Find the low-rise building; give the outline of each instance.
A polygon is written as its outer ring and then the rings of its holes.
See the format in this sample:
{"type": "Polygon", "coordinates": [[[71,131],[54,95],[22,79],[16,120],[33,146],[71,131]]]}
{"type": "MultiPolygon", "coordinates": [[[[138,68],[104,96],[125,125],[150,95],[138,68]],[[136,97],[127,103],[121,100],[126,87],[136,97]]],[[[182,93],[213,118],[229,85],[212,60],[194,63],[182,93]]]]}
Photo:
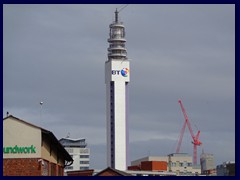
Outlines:
{"type": "Polygon", "coordinates": [[[215,176],[216,174],[216,167],[215,165],[214,158],[213,154],[202,153],[200,157],[201,170],[201,174],[209,176],[215,176]]]}
{"type": "Polygon", "coordinates": [[[191,156],[186,153],[173,153],[168,155],[168,166],[169,172],[174,172],[179,176],[188,176],[199,175],[201,174],[201,170],[200,166],[193,166],[192,160],[192,156],[191,156]]]}
{"type": "Polygon", "coordinates": [[[131,162],[131,166],[137,166],[141,164],[141,162],[148,161],[163,161],[168,162],[168,156],[147,156],[133,161],[131,162]]]}
{"type": "Polygon", "coordinates": [[[191,156],[186,153],[172,153],[174,154],[170,154],[167,156],[149,156],[138,159],[131,162],[131,166],[127,167],[129,171],[139,171],[137,172],[145,171],[150,172],[150,171],[154,172],[154,171],[159,173],[159,175],[167,175],[188,176],[192,176],[199,175],[201,174],[201,170],[200,166],[193,166],[192,160],[192,156],[191,156]]]}
{"type": "Polygon", "coordinates": [[[3,175],[6,176],[64,176],[64,167],[72,164],[73,160],[69,154],[59,142],[52,132],[10,115],[3,119],[3,175]]]}
{"type": "Polygon", "coordinates": [[[160,172],[168,171],[168,157],[166,156],[161,156],[163,157],[157,156],[146,156],[148,157],[141,158],[131,162],[131,166],[128,167],[128,170],[149,171],[162,171],[160,172]]]}

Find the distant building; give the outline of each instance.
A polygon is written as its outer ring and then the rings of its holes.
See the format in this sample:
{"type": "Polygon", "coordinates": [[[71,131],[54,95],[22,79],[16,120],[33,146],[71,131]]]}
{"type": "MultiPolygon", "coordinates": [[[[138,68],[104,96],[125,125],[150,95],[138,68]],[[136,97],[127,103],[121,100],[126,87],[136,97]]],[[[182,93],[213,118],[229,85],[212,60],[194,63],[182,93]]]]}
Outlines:
{"type": "Polygon", "coordinates": [[[136,171],[141,172],[139,171],[158,172],[160,176],[161,175],[167,175],[188,176],[192,176],[199,175],[201,174],[201,170],[200,166],[195,167],[194,165],[193,167],[192,157],[186,153],[173,153],[175,154],[170,154],[167,156],[149,156],[132,161],[130,166],[128,168],[129,171],[136,171]]]}
{"type": "Polygon", "coordinates": [[[93,176],[94,174],[94,169],[90,169],[86,170],[83,170],[69,171],[66,172],[67,176],[93,176]]]}
{"type": "Polygon", "coordinates": [[[65,138],[61,138],[59,141],[74,160],[72,165],[65,168],[65,172],[70,171],[83,170],[87,170],[89,169],[90,161],[90,149],[85,147],[87,147],[86,139],[77,139],[65,138]]]}
{"type": "Polygon", "coordinates": [[[64,167],[71,164],[73,160],[69,154],[59,142],[52,132],[42,128],[10,115],[3,119],[3,175],[6,176],[64,176],[64,167]]]}
{"type": "Polygon", "coordinates": [[[186,153],[173,153],[168,155],[168,168],[169,172],[174,172],[178,175],[176,176],[187,176],[200,175],[201,173],[201,168],[197,166],[193,166],[192,157],[186,153]]]}
{"type": "Polygon", "coordinates": [[[217,165],[216,172],[217,170],[217,176],[235,176],[235,161],[229,161],[225,162],[221,163],[223,164],[217,165]]]}
{"type": "Polygon", "coordinates": [[[132,175],[124,171],[122,171],[109,167],[95,174],[94,176],[132,176],[132,175]]]}
{"type": "Polygon", "coordinates": [[[212,176],[216,175],[216,168],[214,160],[214,158],[213,154],[210,154],[202,153],[200,157],[201,170],[201,174],[205,175],[209,175],[212,176]]]}
{"type": "Polygon", "coordinates": [[[132,170],[128,170],[124,171],[115,169],[110,167],[107,168],[103,170],[96,170],[92,169],[86,170],[68,171],[67,174],[67,176],[176,176],[176,173],[170,172],[164,172],[154,171],[132,170]]]}
{"type": "Polygon", "coordinates": [[[99,172],[94,172],[95,176],[176,176],[176,174],[175,173],[167,172],[151,171],[144,171],[140,170],[142,171],[130,170],[122,171],[112,168],[109,167],[99,172]]]}
{"type": "Polygon", "coordinates": [[[133,161],[132,160],[131,166],[128,167],[128,170],[132,170],[147,171],[159,171],[163,172],[168,170],[168,157],[166,156],[161,157],[159,156],[149,156],[133,161]]]}
{"type": "Polygon", "coordinates": [[[131,166],[137,166],[141,164],[141,162],[146,161],[164,161],[168,162],[168,156],[147,156],[133,161],[131,162],[131,166]]]}
{"type": "Polygon", "coordinates": [[[130,174],[134,176],[176,176],[176,173],[172,172],[171,172],[163,171],[165,172],[159,171],[149,171],[139,170],[141,171],[137,170],[139,171],[133,170],[129,170],[125,171],[125,172],[130,174]]]}

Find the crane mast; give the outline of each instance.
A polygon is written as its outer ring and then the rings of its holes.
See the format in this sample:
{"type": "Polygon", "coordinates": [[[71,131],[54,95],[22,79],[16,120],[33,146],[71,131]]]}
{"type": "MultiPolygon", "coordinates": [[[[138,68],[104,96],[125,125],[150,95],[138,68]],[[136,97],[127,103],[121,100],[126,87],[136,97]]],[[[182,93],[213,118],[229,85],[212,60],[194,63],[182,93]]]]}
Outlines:
{"type": "Polygon", "coordinates": [[[182,142],[183,135],[185,130],[186,126],[188,126],[189,131],[191,135],[193,142],[192,140],[193,147],[194,145],[193,150],[193,165],[196,166],[197,164],[197,146],[200,146],[202,144],[199,140],[200,131],[198,130],[197,134],[195,136],[194,134],[190,123],[185,109],[182,103],[181,99],[178,101],[179,103],[184,116],[185,120],[184,124],[181,130],[179,139],[176,151],[176,153],[179,153],[181,144],[182,142]]]}

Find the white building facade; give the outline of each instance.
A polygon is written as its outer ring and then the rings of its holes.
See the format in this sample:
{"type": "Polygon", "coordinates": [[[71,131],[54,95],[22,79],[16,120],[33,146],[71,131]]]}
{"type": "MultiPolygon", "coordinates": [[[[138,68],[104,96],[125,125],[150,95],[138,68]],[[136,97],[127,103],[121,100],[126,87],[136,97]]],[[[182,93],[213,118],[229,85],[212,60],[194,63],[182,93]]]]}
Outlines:
{"type": "Polygon", "coordinates": [[[71,156],[73,160],[73,164],[71,166],[67,166],[64,171],[68,171],[85,170],[89,169],[90,163],[90,150],[91,149],[87,148],[87,144],[85,140],[86,139],[75,139],[67,138],[63,138],[58,141],[63,145],[63,146],[65,149],[71,156]]]}
{"type": "Polygon", "coordinates": [[[193,166],[192,156],[191,156],[186,153],[173,153],[168,155],[168,168],[169,172],[175,172],[177,176],[188,176],[199,175],[201,174],[201,170],[200,166],[193,166]]]}
{"type": "Polygon", "coordinates": [[[127,159],[128,129],[128,84],[130,81],[130,68],[129,61],[127,58],[127,52],[125,46],[126,39],[125,38],[125,29],[122,22],[118,22],[118,12],[116,9],[115,16],[115,20],[110,26],[110,36],[108,40],[109,44],[108,53],[108,59],[105,63],[105,73],[106,95],[106,108],[107,130],[107,165],[112,168],[120,170],[127,170],[127,159]]]}
{"type": "Polygon", "coordinates": [[[202,153],[200,157],[201,171],[202,174],[207,175],[214,175],[212,176],[216,175],[216,168],[213,154],[202,153]]]}

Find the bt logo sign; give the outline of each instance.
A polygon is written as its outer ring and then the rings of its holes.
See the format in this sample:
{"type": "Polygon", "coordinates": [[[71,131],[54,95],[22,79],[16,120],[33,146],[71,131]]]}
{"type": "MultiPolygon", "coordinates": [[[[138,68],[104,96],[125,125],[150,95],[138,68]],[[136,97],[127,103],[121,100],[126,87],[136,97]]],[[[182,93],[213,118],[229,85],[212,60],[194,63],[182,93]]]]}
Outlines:
{"type": "Polygon", "coordinates": [[[112,70],[112,75],[122,75],[124,77],[128,77],[129,69],[128,68],[124,68],[121,70],[112,70]]]}

